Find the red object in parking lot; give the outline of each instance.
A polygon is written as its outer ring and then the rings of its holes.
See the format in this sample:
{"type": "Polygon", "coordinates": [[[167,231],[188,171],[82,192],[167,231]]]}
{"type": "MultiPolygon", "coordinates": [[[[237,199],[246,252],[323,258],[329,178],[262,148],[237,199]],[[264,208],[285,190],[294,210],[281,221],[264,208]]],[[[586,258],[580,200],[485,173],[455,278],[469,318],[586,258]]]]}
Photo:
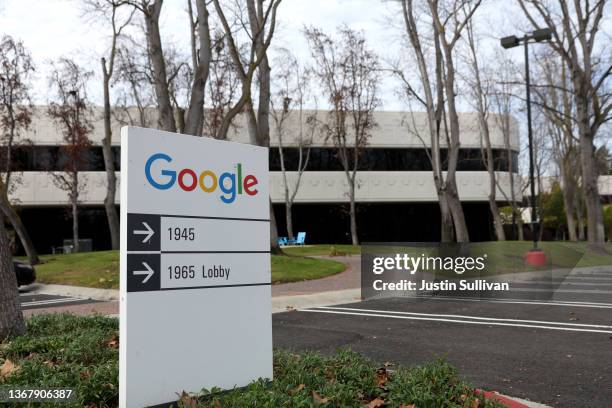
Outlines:
{"type": "Polygon", "coordinates": [[[547,263],[546,254],[540,249],[532,249],[524,255],[524,260],[526,265],[533,266],[545,266],[547,263]]]}

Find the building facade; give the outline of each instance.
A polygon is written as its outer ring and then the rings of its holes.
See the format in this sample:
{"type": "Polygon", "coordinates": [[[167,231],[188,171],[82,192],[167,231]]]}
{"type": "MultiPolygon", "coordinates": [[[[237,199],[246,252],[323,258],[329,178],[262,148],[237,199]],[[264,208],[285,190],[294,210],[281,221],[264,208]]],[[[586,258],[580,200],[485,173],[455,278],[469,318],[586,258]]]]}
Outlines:
{"type": "MultiPolygon", "coordinates": [[[[361,241],[438,241],[440,233],[439,207],[428,155],[429,140],[426,117],[423,113],[397,112],[376,112],[375,117],[376,125],[366,147],[360,152],[356,194],[358,227],[361,241]]],[[[300,146],[309,158],[293,207],[294,232],[305,231],[309,243],[341,243],[350,241],[348,209],[348,184],[333,143],[323,132],[300,132],[299,114],[291,112],[285,124],[282,140],[284,162],[290,186],[294,187],[300,146]]],[[[67,194],[55,185],[51,172],[62,171],[66,166],[61,147],[62,139],[61,130],[46,116],[45,107],[36,109],[30,130],[23,136],[28,140],[13,151],[16,184],[12,188],[11,197],[41,254],[49,251],[71,237],[67,194]]],[[[457,175],[459,195],[464,207],[470,234],[472,240],[488,240],[492,238],[493,230],[488,207],[489,179],[482,157],[483,143],[475,114],[466,113],[460,116],[461,146],[457,175]]],[[[93,112],[92,146],[87,149],[87,160],[80,175],[84,182],[80,199],[81,211],[80,221],[82,238],[93,239],[93,249],[104,249],[110,246],[103,205],[106,181],[101,146],[103,129],[101,109],[93,112]]],[[[516,123],[511,120],[511,133],[505,137],[497,123],[497,117],[491,115],[489,119],[498,186],[497,199],[501,205],[512,199],[510,171],[515,173],[514,200],[521,201],[518,170],[519,139],[516,123]]],[[[271,120],[270,175],[271,196],[280,235],[285,235],[284,186],[279,149],[279,138],[271,120]]],[[[120,167],[120,121],[114,120],[113,125],[113,145],[116,169],[120,167]]],[[[229,138],[239,142],[248,142],[246,126],[238,121],[229,138]]],[[[305,112],[304,117],[311,114],[323,121],[325,112],[305,112]]]]}

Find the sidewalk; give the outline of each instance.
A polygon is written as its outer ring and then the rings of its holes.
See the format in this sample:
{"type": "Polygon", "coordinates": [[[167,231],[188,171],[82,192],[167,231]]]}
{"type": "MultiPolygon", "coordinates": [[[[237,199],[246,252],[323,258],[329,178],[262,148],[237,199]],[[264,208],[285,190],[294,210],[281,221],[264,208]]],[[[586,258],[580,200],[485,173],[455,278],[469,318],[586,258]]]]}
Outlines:
{"type": "Polygon", "coordinates": [[[333,257],[316,257],[318,258],[331,260],[347,264],[347,269],[343,272],[327,277],[319,279],[306,281],[282,284],[272,286],[272,297],[283,296],[301,295],[341,290],[354,289],[360,289],[361,282],[360,271],[361,273],[360,256],[354,255],[355,256],[333,257]]]}

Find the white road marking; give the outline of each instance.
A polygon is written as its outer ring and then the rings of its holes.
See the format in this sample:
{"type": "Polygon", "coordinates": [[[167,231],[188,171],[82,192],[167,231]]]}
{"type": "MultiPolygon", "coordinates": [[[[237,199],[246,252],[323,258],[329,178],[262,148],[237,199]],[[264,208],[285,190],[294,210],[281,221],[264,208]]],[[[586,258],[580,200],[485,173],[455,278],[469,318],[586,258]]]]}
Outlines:
{"type": "Polygon", "coordinates": [[[24,302],[20,305],[25,306],[30,306],[47,305],[61,303],[68,303],[72,302],[83,301],[87,299],[75,298],[62,298],[60,299],[53,299],[37,301],[24,302]]]}
{"type": "Polygon", "coordinates": [[[597,276],[578,276],[568,275],[567,277],[563,278],[557,277],[552,279],[562,279],[566,280],[570,279],[577,280],[588,280],[590,279],[608,281],[612,281],[612,277],[600,277],[596,275],[597,276]]]}
{"type": "Polygon", "coordinates": [[[563,286],[569,285],[576,286],[599,286],[597,287],[606,286],[612,286],[612,282],[578,282],[565,280],[561,281],[554,281],[519,281],[513,282],[511,281],[507,282],[511,285],[520,284],[548,285],[563,286]]]}
{"type": "Polygon", "coordinates": [[[477,316],[446,314],[424,313],[410,312],[390,311],[371,309],[321,306],[312,309],[338,310],[374,313],[395,314],[399,315],[422,316],[439,317],[446,318],[467,319],[487,321],[496,321],[515,322],[533,324],[555,325],[598,328],[612,329],[612,326],[606,325],[600,325],[576,323],[545,321],[532,320],[516,319],[500,318],[477,316]]]}
{"type": "Polygon", "coordinates": [[[522,304],[548,305],[553,306],[579,307],[612,309],[612,304],[608,303],[592,302],[557,301],[532,300],[512,299],[499,299],[477,298],[454,297],[446,296],[418,296],[418,299],[436,300],[461,301],[495,303],[522,304]]]}
{"type": "Polygon", "coordinates": [[[486,321],[481,321],[459,320],[439,318],[432,318],[412,316],[405,316],[385,314],[365,313],[349,312],[329,310],[307,309],[298,309],[300,312],[319,313],[360,316],[377,317],[411,320],[434,321],[455,323],[470,324],[493,326],[504,326],[542,329],[568,331],[612,334],[612,331],[589,329],[584,329],[572,327],[545,326],[539,325],[520,324],[486,321]]]}

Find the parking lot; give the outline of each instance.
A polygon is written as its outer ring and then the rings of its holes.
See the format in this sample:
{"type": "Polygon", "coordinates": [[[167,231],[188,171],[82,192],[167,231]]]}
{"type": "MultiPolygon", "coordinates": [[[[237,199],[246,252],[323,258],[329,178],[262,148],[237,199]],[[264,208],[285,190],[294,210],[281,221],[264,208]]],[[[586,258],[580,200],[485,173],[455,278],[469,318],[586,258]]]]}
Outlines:
{"type": "Polygon", "coordinates": [[[330,353],[340,347],[349,347],[378,361],[409,365],[420,364],[439,357],[445,358],[459,369],[460,374],[478,387],[559,407],[610,407],[612,397],[612,269],[599,267],[552,274],[544,278],[536,277],[513,282],[511,291],[502,298],[482,298],[432,295],[415,298],[397,298],[373,300],[350,304],[304,309],[274,315],[274,346],[302,350],[316,350],[330,353]]]}

